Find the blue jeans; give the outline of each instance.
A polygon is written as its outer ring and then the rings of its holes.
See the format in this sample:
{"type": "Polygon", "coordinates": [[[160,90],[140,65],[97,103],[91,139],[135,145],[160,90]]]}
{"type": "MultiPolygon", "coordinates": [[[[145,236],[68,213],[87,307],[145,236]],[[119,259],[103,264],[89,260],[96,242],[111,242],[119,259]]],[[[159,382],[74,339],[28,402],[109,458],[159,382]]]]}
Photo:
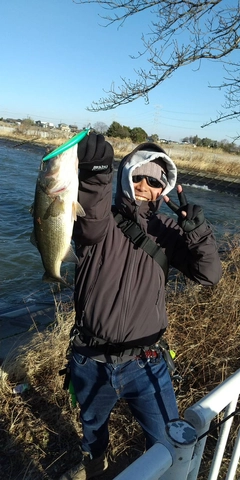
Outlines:
{"type": "Polygon", "coordinates": [[[99,457],[107,448],[109,439],[108,424],[110,414],[118,399],[122,398],[126,400],[133,415],[141,426],[145,435],[147,449],[163,438],[166,424],[169,420],[178,418],[178,411],[174,392],[166,364],[163,358],[156,364],[143,360],[138,359],[119,364],[102,363],[74,352],[71,364],[71,378],[75,391],[76,397],[80,405],[80,418],[83,430],[82,450],[90,453],[92,457],[99,457]]]}

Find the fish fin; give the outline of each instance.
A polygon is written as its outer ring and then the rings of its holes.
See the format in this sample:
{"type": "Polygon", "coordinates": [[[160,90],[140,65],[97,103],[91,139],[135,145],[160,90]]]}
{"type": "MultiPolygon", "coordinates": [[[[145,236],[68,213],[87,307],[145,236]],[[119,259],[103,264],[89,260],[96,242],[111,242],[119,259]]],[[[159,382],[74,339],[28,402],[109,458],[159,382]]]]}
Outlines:
{"type": "Polygon", "coordinates": [[[85,216],[86,214],[82,206],[78,201],[77,203],[77,207],[76,212],[78,216],[85,216]]]}
{"type": "Polygon", "coordinates": [[[63,213],[64,211],[64,202],[59,196],[57,197],[56,197],[48,207],[44,215],[44,220],[47,220],[50,216],[53,217],[58,217],[62,211],[63,213]]]}
{"type": "Polygon", "coordinates": [[[74,288],[70,285],[61,277],[53,277],[48,274],[45,272],[42,278],[42,281],[49,283],[59,283],[64,286],[71,289],[72,290],[74,290],[74,288]]]}
{"type": "Polygon", "coordinates": [[[33,230],[30,237],[30,241],[37,249],[38,247],[35,235],[34,230],[33,230]]]}
{"type": "Polygon", "coordinates": [[[84,210],[80,203],[78,202],[73,202],[72,207],[72,217],[75,222],[77,220],[77,216],[79,216],[81,217],[86,215],[84,210]]]}
{"type": "Polygon", "coordinates": [[[69,248],[67,252],[62,260],[62,261],[67,262],[71,262],[77,264],[79,263],[79,260],[74,251],[72,245],[69,245],[69,248]]]}
{"type": "Polygon", "coordinates": [[[29,211],[32,217],[33,215],[34,217],[34,202],[33,202],[29,209],[29,211]]]}

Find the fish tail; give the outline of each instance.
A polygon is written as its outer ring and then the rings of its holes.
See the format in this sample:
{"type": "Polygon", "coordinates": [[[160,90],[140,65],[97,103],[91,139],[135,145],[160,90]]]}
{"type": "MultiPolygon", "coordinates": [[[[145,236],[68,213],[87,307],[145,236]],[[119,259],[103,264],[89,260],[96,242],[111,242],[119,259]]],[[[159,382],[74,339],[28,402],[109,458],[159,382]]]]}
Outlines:
{"type": "Polygon", "coordinates": [[[42,278],[43,281],[49,283],[59,283],[64,286],[71,289],[72,290],[74,290],[74,288],[69,284],[61,277],[54,277],[50,275],[46,272],[45,272],[42,278]]]}

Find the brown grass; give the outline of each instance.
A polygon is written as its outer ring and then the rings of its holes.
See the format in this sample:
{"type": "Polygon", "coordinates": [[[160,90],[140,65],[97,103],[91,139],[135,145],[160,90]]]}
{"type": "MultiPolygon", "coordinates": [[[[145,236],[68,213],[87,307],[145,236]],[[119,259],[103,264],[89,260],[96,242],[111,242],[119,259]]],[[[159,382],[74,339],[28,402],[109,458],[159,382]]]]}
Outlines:
{"type": "Polygon", "coordinates": [[[195,148],[191,145],[174,145],[167,148],[165,148],[167,153],[174,161],[179,169],[203,174],[214,174],[214,176],[219,175],[225,177],[240,177],[240,159],[239,155],[227,153],[219,149],[206,148],[200,147],[195,148]]]}
{"type": "MultiPolygon", "coordinates": [[[[63,306],[58,305],[57,320],[50,328],[41,333],[37,333],[31,343],[20,352],[14,361],[7,362],[2,366],[1,387],[1,442],[0,479],[25,480],[57,479],[63,471],[78,460],[80,454],[79,443],[81,428],[78,422],[78,407],[73,410],[68,393],[62,390],[63,379],[58,375],[58,371],[65,366],[65,353],[68,343],[69,332],[74,316],[71,304],[63,306]],[[31,388],[21,395],[13,395],[12,390],[15,385],[26,381],[31,388]]],[[[176,353],[176,367],[183,380],[174,383],[181,417],[186,408],[193,404],[239,368],[240,350],[240,298],[239,294],[240,274],[240,239],[236,236],[232,241],[228,240],[228,248],[222,260],[223,268],[223,277],[217,286],[210,288],[204,288],[183,279],[181,275],[176,275],[167,288],[167,305],[170,322],[167,337],[171,347],[176,353]]],[[[101,479],[110,480],[143,452],[144,440],[140,429],[124,402],[119,402],[112,414],[110,423],[109,470],[101,479]]],[[[207,479],[208,460],[215,446],[218,433],[217,429],[208,439],[200,480],[207,479]]],[[[228,443],[219,480],[224,478],[238,424],[236,418],[233,424],[233,432],[228,443]]]]}
{"type": "MultiPolygon", "coordinates": [[[[193,145],[169,144],[162,144],[161,146],[176,164],[179,169],[204,174],[208,174],[219,175],[225,177],[240,177],[240,155],[227,153],[220,149],[216,149],[199,147],[194,147],[193,145]]],[[[24,142],[40,145],[49,145],[55,148],[68,140],[74,134],[60,133],[53,130],[48,132],[50,136],[46,138],[41,138],[40,134],[43,130],[39,130],[40,133],[33,136],[26,135],[22,129],[19,127],[11,134],[0,129],[0,138],[7,138],[15,141],[24,142]]],[[[116,159],[121,159],[130,152],[138,145],[133,143],[130,139],[121,139],[112,137],[106,138],[113,146],[116,159]]]]}
{"type": "MultiPolygon", "coordinates": [[[[194,145],[163,144],[162,147],[165,151],[176,164],[178,168],[190,172],[201,173],[202,175],[207,174],[211,174],[226,177],[240,177],[240,159],[239,155],[227,153],[220,149],[216,149],[199,147],[194,148],[194,145]]],[[[128,153],[130,153],[137,145],[132,143],[130,140],[122,140],[114,138],[110,138],[107,140],[112,144],[115,153],[115,157],[120,159],[128,153]]]]}

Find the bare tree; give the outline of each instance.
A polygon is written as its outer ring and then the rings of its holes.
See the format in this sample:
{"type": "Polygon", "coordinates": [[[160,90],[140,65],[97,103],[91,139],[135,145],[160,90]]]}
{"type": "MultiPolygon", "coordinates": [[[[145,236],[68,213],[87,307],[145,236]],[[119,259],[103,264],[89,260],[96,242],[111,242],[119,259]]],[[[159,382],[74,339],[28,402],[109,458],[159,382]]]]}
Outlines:
{"type": "Polygon", "coordinates": [[[227,77],[217,87],[226,89],[226,105],[229,110],[226,116],[220,112],[218,118],[209,122],[211,123],[229,118],[239,118],[240,114],[239,102],[240,90],[239,62],[235,65],[231,60],[231,55],[240,49],[240,11],[239,0],[165,0],[161,1],[141,0],[73,0],[77,4],[96,3],[102,6],[106,13],[102,17],[107,25],[114,23],[121,25],[131,17],[147,10],[151,13],[153,19],[148,31],[141,34],[142,50],[134,58],[146,57],[150,66],[149,70],[143,69],[136,70],[137,77],[134,81],[121,77],[122,85],[116,89],[114,83],[106,93],[106,97],[102,98],[97,102],[93,102],[88,110],[92,111],[109,110],[134,101],[142,95],[148,104],[148,93],[173,74],[180,67],[197,62],[198,69],[202,60],[222,61],[226,68],[227,77]],[[185,41],[180,44],[178,39],[183,31],[185,41]]]}
{"type": "MultiPolygon", "coordinates": [[[[223,88],[226,90],[225,97],[225,102],[223,108],[226,113],[219,111],[218,115],[215,119],[211,119],[202,126],[203,127],[207,126],[211,124],[233,119],[240,119],[240,75],[239,71],[240,63],[238,64],[231,63],[231,68],[227,66],[227,61],[224,66],[227,76],[223,78],[222,84],[211,88],[223,88]]],[[[239,135],[232,140],[235,140],[240,137],[239,135]]]]}
{"type": "Polygon", "coordinates": [[[99,122],[101,121],[97,122],[93,125],[94,130],[98,133],[105,134],[108,129],[108,126],[103,122],[99,122]]]}

